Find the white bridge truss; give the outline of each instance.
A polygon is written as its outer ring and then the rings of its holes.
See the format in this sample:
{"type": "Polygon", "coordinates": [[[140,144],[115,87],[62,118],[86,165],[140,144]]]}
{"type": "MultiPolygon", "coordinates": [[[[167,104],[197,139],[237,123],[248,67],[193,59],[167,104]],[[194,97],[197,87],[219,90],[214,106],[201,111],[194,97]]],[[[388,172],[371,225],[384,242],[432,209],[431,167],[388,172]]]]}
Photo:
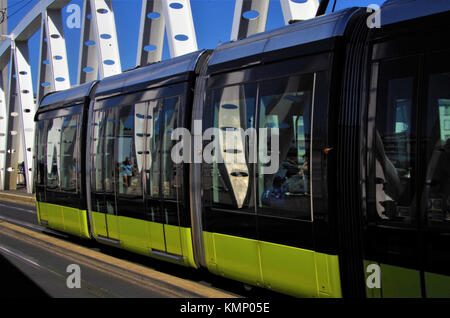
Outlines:
{"type": "MultiPolygon", "coordinates": [[[[32,180],[35,128],[34,117],[38,102],[46,93],[71,88],[62,15],[63,8],[74,13],[80,10],[77,5],[70,4],[70,0],[40,0],[22,19],[9,35],[2,35],[5,39],[0,47],[0,190],[16,189],[19,155],[22,154],[28,194],[32,192],[32,180]],[[31,74],[28,40],[41,29],[38,76],[38,90],[34,92],[31,74]]],[[[160,61],[162,58],[164,35],[166,31],[171,58],[198,50],[190,0],[141,0],[140,26],[136,65],[144,65],[160,61]]],[[[117,74],[122,72],[115,22],[115,18],[111,0],[84,0],[81,10],[80,48],[78,64],[77,85],[117,74]]],[[[231,40],[237,40],[265,31],[267,17],[269,6],[269,0],[236,0],[231,40]]],[[[313,18],[316,14],[319,4],[318,0],[311,0],[304,2],[296,0],[280,0],[283,12],[285,23],[313,18]]]]}

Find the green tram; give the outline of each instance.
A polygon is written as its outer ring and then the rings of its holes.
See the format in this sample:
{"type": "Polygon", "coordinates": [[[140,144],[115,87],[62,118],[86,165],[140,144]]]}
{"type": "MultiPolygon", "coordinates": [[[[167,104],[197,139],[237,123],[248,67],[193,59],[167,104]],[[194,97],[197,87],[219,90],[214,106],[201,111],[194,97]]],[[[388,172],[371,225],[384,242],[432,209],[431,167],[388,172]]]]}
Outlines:
{"type": "Polygon", "coordinates": [[[450,40],[450,3],[443,1],[388,1],[381,9],[381,26],[369,29],[367,22],[370,18],[365,8],[350,8],[222,45],[212,51],[206,50],[131,70],[102,80],[44,96],[36,115],[35,188],[39,223],[50,228],[189,267],[204,268],[217,275],[300,297],[450,297],[450,40]],[[189,138],[171,138],[181,127],[190,132],[189,138]],[[230,132],[246,132],[232,144],[227,141],[230,132]],[[205,160],[208,150],[213,158],[230,158],[235,160],[205,160]],[[185,160],[180,162],[173,159],[174,149],[185,160]]]}

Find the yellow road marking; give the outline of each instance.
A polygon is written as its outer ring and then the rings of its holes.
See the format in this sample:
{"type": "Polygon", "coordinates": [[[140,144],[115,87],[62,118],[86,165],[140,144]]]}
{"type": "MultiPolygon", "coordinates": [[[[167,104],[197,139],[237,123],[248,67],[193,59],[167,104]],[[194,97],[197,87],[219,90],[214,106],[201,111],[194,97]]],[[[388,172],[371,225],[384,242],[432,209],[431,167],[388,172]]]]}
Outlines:
{"type": "Polygon", "coordinates": [[[179,278],[147,268],[143,266],[119,259],[67,242],[8,223],[0,221],[0,228],[2,228],[2,233],[41,247],[49,249],[56,253],[69,257],[93,268],[114,276],[130,281],[140,286],[164,291],[170,297],[196,297],[219,298],[233,298],[233,295],[194,282],[179,278]],[[103,263],[100,268],[98,262],[103,263]]]}

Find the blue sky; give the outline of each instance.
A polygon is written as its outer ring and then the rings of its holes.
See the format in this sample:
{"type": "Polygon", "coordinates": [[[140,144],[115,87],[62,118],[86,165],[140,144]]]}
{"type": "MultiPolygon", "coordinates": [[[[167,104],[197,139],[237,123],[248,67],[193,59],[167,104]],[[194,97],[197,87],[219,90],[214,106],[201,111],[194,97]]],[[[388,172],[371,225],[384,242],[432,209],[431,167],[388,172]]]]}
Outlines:
{"type": "MultiPolygon", "coordinates": [[[[219,42],[227,42],[230,38],[235,4],[235,0],[191,0],[191,5],[199,50],[216,48],[219,42]]],[[[115,13],[117,34],[119,41],[119,47],[122,69],[126,70],[135,67],[140,17],[141,0],[112,0],[113,8],[115,13]]],[[[75,84],[76,80],[80,40],[80,29],[69,29],[65,24],[65,33],[71,84],[75,84]]],[[[8,28],[9,32],[13,29],[24,15],[36,4],[39,0],[8,0],[8,28]]],[[[269,12],[266,30],[271,30],[284,26],[284,21],[279,0],[270,0],[269,12]]],[[[36,87],[36,82],[38,69],[39,39],[39,31],[29,40],[31,66],[34,86],[36,87]]],[[[385,0],[337,0],[336,10],[348,7],[357,6],[365,7],[371,4],[382,4],[385,0]]],[[[169,59],[169,48],[165,39],[163,54],[163,59],[169,59]]],[[[74,0],[70,3],[82,5],[82,0],[74,0]]],[[[68,16],[64,8],[63,15],[64,22],[68,16]]],[[[334,0],[330,0],[329,11],[330,11],[334,0]]]]}

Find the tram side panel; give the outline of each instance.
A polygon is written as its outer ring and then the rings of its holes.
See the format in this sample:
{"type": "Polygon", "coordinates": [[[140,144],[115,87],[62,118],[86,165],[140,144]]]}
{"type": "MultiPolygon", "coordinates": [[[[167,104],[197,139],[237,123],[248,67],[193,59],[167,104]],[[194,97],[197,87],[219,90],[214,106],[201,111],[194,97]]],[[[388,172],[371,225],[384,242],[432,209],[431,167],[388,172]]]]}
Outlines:
{"type": "Polygon", "coordinates": [[[184,127],[186,119],[184,115],[187,107],[191,107],[188,96],[191,83],[187,82],[180,84],[170,85],[142,92],[122,95],[96,101],[92,110],[90,127],[91,131],[90,146],[90,187],[92,202],[92,216],[94,237],[100,242],[115,245],[131,251],[188,266],[196,267],[193,257],[193,252],[187,196],[188,186],[184,182],[187,172],[182,163],[172,162],[171,151],[176,142],[171,139],[172,132],[179,127],[184,127]]]}
{"type": "Polygon", "coordinates": [[[214,147],[205,146],[204,151],[216,158],[210,163],[204,161],[202,168],[203,237],[207,267],[213,273],[254,285],[301,297],[342,297],[338,256],[327,231],[327,204],[326,157],[323,151],[327,141],[328,122],[325,117],[315,117],[316,113],[322,116],[327,113],[329,88],[329,71],[332,54],[325,53],[310,57],[301,58],[210,76],[207,85],[203,122],[204,135],[211,128],[216,128],[214,147]],[[251,129],[255,129],[258,142],[240,142],[252,138],[251,129]],[[239,131],[247,132],[246,138],[239,139],[239,131]],[[251,153],[258,155],[251,160],[251,153]],[[278,164],[274,155],[279,155],[278,164]]]}
{"type": "Polygon", "coordinates": [[[36,141],[37,149],[35,157],[36,163],[35,183],[38,218],[40,224],[61,231],[85,238],[90,238],[85,199],[82,189],[82,181],[81,161],[84,145],[82,138],[82,124],[85,114],[83,103],[79,105],[41,113],[37,115],[37,132],[36,141]]]}

